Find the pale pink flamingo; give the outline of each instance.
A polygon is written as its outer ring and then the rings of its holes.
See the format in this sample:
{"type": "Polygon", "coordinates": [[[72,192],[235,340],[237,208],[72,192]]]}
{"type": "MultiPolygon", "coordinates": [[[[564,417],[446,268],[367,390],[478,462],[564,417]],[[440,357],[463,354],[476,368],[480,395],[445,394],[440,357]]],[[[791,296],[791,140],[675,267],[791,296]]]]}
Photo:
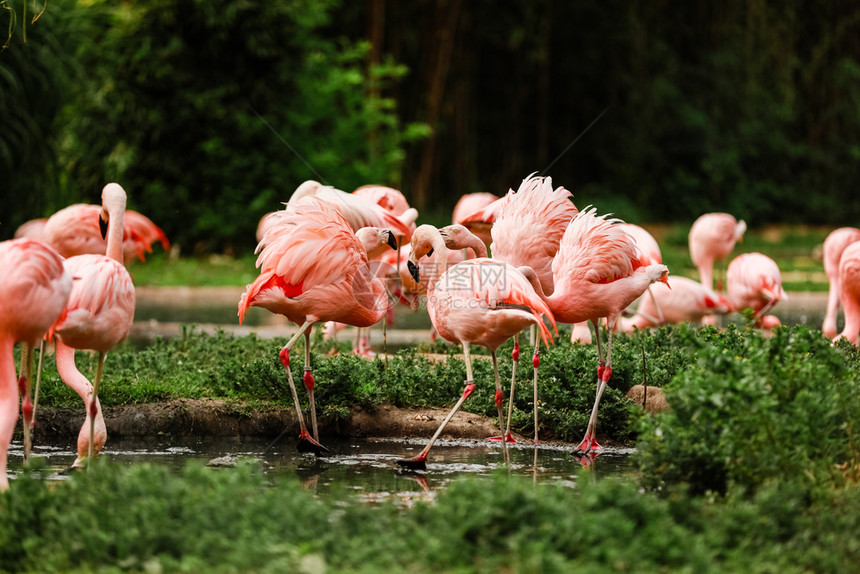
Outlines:
{"type": "Polygon", "coordinates": [[[15,231],[14,238],[29,238],[44,241],[44,228],[48,218],[38,218],[29,220],[20,225],[15,231]]]}
{"type": "MultiPolygon", "coordinates": [[[[497,260],[486,258],[477,258],[464,261],[448,269],[435,281],[428,283],[428,314],[439,335],[451,342],[461,344],[464,351],[467,375],[463,393],[423,450],[412,459],[398,460],[399,465],[411,468],[424,468],[429,451],[449,421],[474,390],[470,350],[470,344],[482,345],[490,350],[495,374],[496,393],[495,398],[498,410],[500,428],[504,429],[503,397],[495,351],[505,341],[529,325],[537,324],[545,342],[552,337],[543,320],[545,316],[555,328],[555,322],[547,305],[534,290],[531,283],[517,268],[497,260]]],[[[438,229],[428,224],[417,227],[412,239],[412,251],[409,258],[410,269],[417,281],[421,281],[417,262],[430,252],[436,253],[440,268],[445,269],[448,249],[438,229]]],[[[502,440],[504,454],[507,461],[507,446],[502,440]]]]}
{"type": "Polygon", "coordinates": [[[367,198],[389,211],[398,216],[407,212],[411,208],[403,193],[396,189],[390,187],[378,185],[364,185],[353,191],[353,194],[359,196],[367,198]]]}
{"type": "Polygon", "coordinates": [[[306,180],[293,193],[288,203],[291,204],[314,197],[331,203],[339,213],[343,216],[354,231],[364,227],[376,227],[389,230],[404,241],[408,241],[411,237],[411,225],[417,220],[418,212],[413,208],[407,209],[404,213],[396,215],[370,199],[359,195],[348,193],[330,186],[323,185],[313,180],[306,180]]]}
{"type": "Polygon", "coordinates": [[[689,278],[678,276],[666,277],[671,289],[657,289],[651,292],[650,298],[643,296],[635,314],[629,318],[621,318],[619,322],[623,331],[630,332],[634,330],[688,322],[698,322],[706,315],[726,315],[733,309],[726,298],[698,282],[689,278]]]}
{"type": "MultiPolygon", "coordinates": [[[[689,249],[692,262],[698,268],[700,283],[714,290],[713,279],[714,262],[726,260],[733,250],[736,243],[741,240],[746,229],[746,224],[743,220],[737,221],[735,217],[727,213],[706,213],[699,217],[692,225],[688,236],[689,249]]],[[[721,291],[722,287],[718,286],[716,290],[721,291]]]]}
{"type": "MultiPolygon", "coordinates": [[[[105,254],[107,250],[106,241],[98,226],[99,216],[103,209],[102,205],[86,204],[74,204],[56,212],[48,219],[43,229],[43,240],[54,248],[64,257],[86,254],[105,254]]],[[[136,257],[143,261],[146,253],[151,253],[153,243],[160,242],[166,251],[170,249],[170,243],[164,232],[147,217],[135,211],[128,210],[124,213],[121,240],[121,263],[128,263],[136,257]]]]}
{"type": "Polygon", "coordinates": [[[359,240],[348,222],[335,206],[325,200],[310,198],[287,205],[257,247],[260,276],[245,289],[238,306],[239,323],[243,321],[245,313],[250,306],[257,306],[285,316],[301,327],[278,354],[286,371],[300,426],[299,449],[318,453],[327,450],[319,442],[314,396],[314,381],[310,364],[310,327],[318,321],[333,321],[359,327],[368,327],[382,318],[387,308],[385,285],[370,269],[366,248],[359,240]],[[290,349],[302,334],[305,338],[305,364],[304,383],[308,393],[313,437],[308,433],[290,368],[290,349]]]}
{"type": "Polygon", "coordinates": [[[107,438],[103,415],[98,396],[106,353],[127,338],[133,321],[136,297],[131,277],[123,264],[123,235],[126,200],[126,191],[117,183],[108,183],[102,191],[102,206],[95,216],[106,237],[107,255],[87,254],[74,256],[66,259],[64,266],[75,279],[66,309],[51,329],[56,339],[56,360],[58,372],[65,383],[75,390],[84,399],[87,409],[87,417],[78,435],[76,467],[85,457],[91,459],[100,452],[107,438]],[[92,384],[75,366],[75,349],[93,350],[98,353],[97,371],[92,384]]]}
{"type": "Polygon", "coordinates": [[[829,281],[829,288],[827,305],[822,327],[822,332],[825,337],[833,339],[837,332],[837,318],[839,310],[841,292],[839,270],[840,260],[843,252],[847,246],[860,240],[860,229],[849,227],[842,227],[831,232],[824,241],[823,254],[824,268],[829,281]]]}
{"type": "Polygon", "coordinates": [[[667,283],[668,268],[662,264],[643,266],[639,260],[639,252],[633,239],[616,225],[620,220],[598,216],[592,207],[578,213],[570,223],[562,239],[552,266],[555,290],[546,300],[557,321],[569,323],[591,321],[595,329],[598,357],[596,398],[585,434],[576,451],[587,453],[601,450],[595,434],[599,402],[611,375],[612,331],[621,312],[645,292],[648,286],[657,281],[667,283]],[[604,357],[599,328],[600,318],[606,318],[608,329],[607,349],[604,357]]]}
{"type": "Polygon", "coordinates": [[[844,311],[845,321],[843,330],[835,339],[844,338],[856,346],[860,345],[860,242],[855,242],[845,248],[842,254],[839,267],[841,303],[844,311]]]}
{"type": "Polygon", "coordinates": [[[757,326],[761,326],[760,322],[763,316],[778,302],[788,298],[782,287],[780,271],[776,263],[769,257],[760,253],[746,253],[738,256],[729,263],[727,274],[727,296],[734,309],[739,312],[749,308],[752,312],[757,326]]]}
{"type": "Polygon", "coordinates": [[[72,285],[72,276],[64,269],[62,257],[42,242],[25,238],[0,242],[0,491],[8,489],[7,466],[8,449],[18,418],[19,386],[23,397],[25,452],[29,444],[29,434],[33,408],[30,397],[31,364],[29,350],[47,331],[64,310],[72,285]],[[25,358],[20,380],[16,380],[16,375],[13,356],[13,347],[18,340],[28,348],[21,352],[25,358]]]}
{"type": "MultiPolygon", "coordinates": [[[[554,290],[552,263],[558,251],[560,242],[570,222],[578,211],[571,198],[571,193],[563,187],[553,188],[551,178],[531,175],[523,180],[517,191],[510,190],[498,203],[495,209],[495,218],[491,229],[493,258],[517,267],[527,266],[533,269],[543,294],[550,295],[554,290]]],[[[514,335],[513,364],[507,426],[503,435],[507,441],[514,442],[510,431],[510,422],[513,406],[516,370],[519,354],[518,336],[514,335]]],[[[532,360],[534,377],[534,415],[535,433],[534,442],[538,444],[538,387],[539,343],[533,336],[534,352],[532,360]]]]}
{"type": "Polygon", "coordinates": [[[495,211],[501,204],[496,204],[501,198],[489,192],[476,192],[462,195],[453,209],[452,218],[452,223],[464,225],[470,232],[479,237],[488,248],[492,241],[491,230],[495,217],[495,211]],[[495,207],[488,207],[495,203],[495,207]]]}

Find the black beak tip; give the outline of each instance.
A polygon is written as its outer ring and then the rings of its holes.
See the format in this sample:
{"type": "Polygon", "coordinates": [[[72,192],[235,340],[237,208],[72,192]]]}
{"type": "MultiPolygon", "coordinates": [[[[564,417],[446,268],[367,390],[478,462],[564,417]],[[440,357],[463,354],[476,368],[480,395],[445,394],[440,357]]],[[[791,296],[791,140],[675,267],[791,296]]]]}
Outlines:
{"type": "Polygon", "coordinates": [[[407,261],[407,267],[411,276],[416,282],[420,282],[419,268],[416,264],[411,261],[407,261]]]}
{"type": "Polygon", "coordinates": [[[396,251],[398,248],[397,240],[394,234],[394,233],[389,230],[388,232],[388,236],[387,243],[392,249],[396,251]]]}
{"type": "Polygon", "coordinates": [[[99,226],[101,235],[104,240],[105,240],[108,229],[108,222],[100,216],[99,221],[99,226]]]}

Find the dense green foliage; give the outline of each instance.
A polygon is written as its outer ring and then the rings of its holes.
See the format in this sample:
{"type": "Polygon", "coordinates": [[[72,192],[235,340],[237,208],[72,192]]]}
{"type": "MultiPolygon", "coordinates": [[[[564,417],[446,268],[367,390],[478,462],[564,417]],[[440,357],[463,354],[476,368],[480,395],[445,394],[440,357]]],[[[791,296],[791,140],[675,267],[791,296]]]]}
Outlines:
{"type": "MultiPolygon", "coordinates": [[[[860,380],[860,350],[843,342],[834,346],[811,328],[779,328],[770,339],[753,330],[700,328],[682,326],[618,337],[612,388],[605,394],[600,425],[618,437],[641,424],[636,457],[639,470],[636,478],[596,480],[584,467],[572,489],[499,473],[490,479],[468,479],[452,483],[429,501],[391,500],[368,504],[347,491],[321,500],[290,478],[274,478],[252,464],[217,470],[190,463],[180,474],[148,464],[123,467],[106,459],[60,483],[48,481],[38,467],[16,479],[8,492],[0,494],[0,572],[115,572],[119,571],[306,572],[700,572],[786,573],[854,571],[860,554],[855,534],[860,526],[860,380]],[[630,385],[640,381],[646,371],[649,383],[664,388],[671,410],[644,416],[619,396],[630,385]]],[[[280,401],[286,392],[276,353],[283,341],[189,332],[139,351],[125,346],[109,356],[104,403],[184,396],[222,396],[244,401],[280,401]]],[[[458,394],[465,374],[462,360],[432,364],[412,350],[391,358],[388,365],[343,354],[333,357],[313,354],[320,396],[330,417],[352,404],[444,404],[458,394]]],[[[560,341],[542,354],[541,374],[542,419],[562,437],[576,436],[593,395],[594,348],[560,341]]],[[[77,404],[77,398],[50,383],[57,375],[46,365],[48,402],[77,404]]],[[[492,385],[482,384],[467,405],[493,414],[492,385]]],[[[490,383],[490,362],[476,359],[475,376],[490,383]]],[[[523,384],[516,402],[527,409],[531,391],[523,384]]],[[[520,375],[527,381],[531,362],[522,360],[520,375]]]]}
{"type": "Polygon", "coordinates": [[[321,179],[348,191],[368,182],[399,186],[420,209],[446,215],[462,192],[488,191],[500,194],[541,168],[574,193],[577,205],[591,204],[628,220],[689,223],[703,211],[730,211],[756,226],[772,222],[856,225],[860,206],[853,198],[860,183],[860,8],[852,3],[792,0],[778,5],[740,0],[654,3],[606,2],[360,2],[292,0],[288,2],[159,0],[124,2],[52,0],[38,22],[22,24],[24,1],[4,1],[19,16],[6,50],[0,51],[0,168],[3,178],[0,237],[9,237],[19,223],[76,201],[95,202],[105,181],[118,180],[130,192],[130,207],[149,214],[185,252],[250,251],[258,217],[275,208],[306,178],[321,179]],[[558,157],[604,110],[609,110],[568,152],[558,157]]]}
{"type": "Polygon", "coordinates": [[[9,491],[0,495],[0,572],[169,572],[192,571],[223,572],[409,572],[745,572],[852,572],[860,555],[855,536],[860,523],[860,492],[856,485],[828,492],[810,504],[802,491],[774,487],[749,500],[734,497],[718,503],[697,499],[664,500],[638,490],[634,484],[612,480],[590,481],[584,472],[575,489],[533,484],[528,480],[498,474],[490,480],[467,479],[453,484],[429,503],[420,501],[407,510],[390,501],[370,506],[345,493],[330,500],[318,500],[292,479],[273,484],[253,466],[217,471],[192,463],[177,477],[162,467],[143,464],[128,467],[103,462],[55,486],[39,478],[39,473],[17,479],[9,491]]]}
{"type": "Polygon", "coordinates": [[[812,486],[840,486],[844,477],[837,465],[855,468],[860,460],[860,374],[856,368],[857,350],[844,342],[835,348],[818,331],[779,329],[770,340],[732,332],[680,332],[685,346],[693,350],[694,360],[665,387],[671,411],[647,420],[640,439],[638,457],[649,487],[685,488],[696,494],[707,492],[753,492],[774,483],[806,490],[812,486]]]}

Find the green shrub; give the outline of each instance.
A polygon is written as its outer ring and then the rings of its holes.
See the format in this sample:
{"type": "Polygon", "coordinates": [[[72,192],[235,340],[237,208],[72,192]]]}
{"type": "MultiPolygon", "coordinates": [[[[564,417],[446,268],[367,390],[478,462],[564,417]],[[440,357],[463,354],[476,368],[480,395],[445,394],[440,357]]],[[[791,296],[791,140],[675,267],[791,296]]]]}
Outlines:
{"type": "Polygon", "coordinates": [[[679,373],[665,391],[672,411],[645,419],[637,456],[646,486],[653,488],[683,488],[696,495],[711,491],[722,494],[737,488],[751,493],[771,482],[786,482],[807,490],[811,485],[828,486],[840,484],[843,476],[834,465],[857,460],[860,435],[856,421],[860,420],[860,390],[857,371],[849,368],[843,351],[834,347],[815,330],[803,328],[779,328],[770,339],[750,329],[742,336],[734,328],[708,339],[692,339],[696,346],[694,364],[679,373]]]}

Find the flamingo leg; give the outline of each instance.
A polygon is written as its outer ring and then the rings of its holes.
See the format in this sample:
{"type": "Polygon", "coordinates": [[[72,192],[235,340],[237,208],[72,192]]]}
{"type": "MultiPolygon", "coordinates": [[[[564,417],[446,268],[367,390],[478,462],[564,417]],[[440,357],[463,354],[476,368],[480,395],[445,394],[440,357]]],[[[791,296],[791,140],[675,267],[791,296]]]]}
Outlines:
{"type": "Polygon", "coordinates": [[[647,288],[648,293],[654,305],[657,312],[657,317],[658,325],[662,325],[665,323],[665,319],[659,304],[651,289],[650,284],[647,288]]]}
{"type": "Polygon", "coordinates": [[[535,348],[533,359],[533,369],[534,379],[533,383],[534,393],[533,399],[534,411],[534,444],[539,444],[539,428],[538,419],[539,415],[538,410],[538,370],[540,362],[539,351],[539,344],[535,348]]]}
{"type": "Polygon", "coordinates": [[[45,351],[46,342],[43,337],[40,342],[39,357],[36,374],[36,380],[33,393],[33,412],[31,426],[35,423],[35,419],[39,396],[44,353],[45,351]]]}
{"type": "MultiPolygon", "coordinates": [[[[514,393],[515,389],[516,375],[519,354],[518,333],[514,337],[514,348],[512,352],[512,367],[511,386],[507,421],[507,425],[504,434],[504,438],[507,442],[514,443],[517,442],[510,433],[511,422],[514,400],[514,393]]],[[[494,441],[498,441],[502,440],[502,436],[491,437],[487,440],[494,441]]]]}
{"type": "Polygon", "coordinates": [[[28,465],[32,447],[31,426],[33,411],[33,405],[31,397],[32,363],[32,350],[29,343],[22,344],[21,355],[21,374],[23,381],[23,385],[21,385],[23,426],[24,465],[28,465]]]}
{"type": "Polygon", "coordinates": [[[463,345],[466,362],[467,377],[464,390],[460,398],[442,422],[423,450],[413,458],[397,460],[396,463],[401,466],[413,469],[425,469],[427,456],[433,445],[440,435],[444,428],[474,390],[475,386],[472,373],[471,360],[468,343],[464,342],[463,345]]]}
{"type": "Polygon", "coordinates": [[[604,359],[600,333],[599,322],[592,321],[595,331],[598,352],[597,385],[596,396],[585,434],[581,442],[574,451],[576,453],[587,453],[593,451],[600,452],[603,448],[597,443],[595,430],[599,403],[607,382],[611,375],[611,352],[613,319],[612,324],[608,330],[607,354],[605,362],[604,359]]]}
{"type": "Polygon", "coordinates": [[[308,394],[313,436],[315,440],[319,441],[318,427],[315,404],[314,393],[315,380],[313,376],[310,361],[310,328],[304,331],[305,343],[305,359],[303,380],[308,394]]]}
{"type": "Polygon", "coordinates": [[[300,432],[298,445],[298,450],[302,452],[313,452],[317,454],[329,451],[311,436],[307,429],[302,412],[301,406],[290,368],[290,350],[295,341],[311,327],[313,321],[307,320],[299,330],[281,350],[279,356],[287,374],[287,378],[294,401],[300,428],[300,432]]]}
{"type": "MultiPolygon", "coordinates": [[[[498,364],[495,350],[494,348],[491,352],[496,390],[495,399],[497,406],[499,418],[499,425],[500,431],[505,428],[503,402],[504,393],[500,381],[500,375],[498,369],[498,364]]],[[[509,456],[507,448],[507,440],[501,440],[502,448],[505,461],[507,464],[509,461],[509,456]]]]}
{"type": "Polygon", "coordinates": [[[93,384],[92,391],[88,407],[90,417],[89,434],[89,443],[88,458],[91,462],[95,454],[94,446],[95,438],[95,420],[98,410],[97,402],[98,400],[98,393],[103,371],[103,366],[106,355],[102,350],[98,355],[97,369],[93,384]]]}

